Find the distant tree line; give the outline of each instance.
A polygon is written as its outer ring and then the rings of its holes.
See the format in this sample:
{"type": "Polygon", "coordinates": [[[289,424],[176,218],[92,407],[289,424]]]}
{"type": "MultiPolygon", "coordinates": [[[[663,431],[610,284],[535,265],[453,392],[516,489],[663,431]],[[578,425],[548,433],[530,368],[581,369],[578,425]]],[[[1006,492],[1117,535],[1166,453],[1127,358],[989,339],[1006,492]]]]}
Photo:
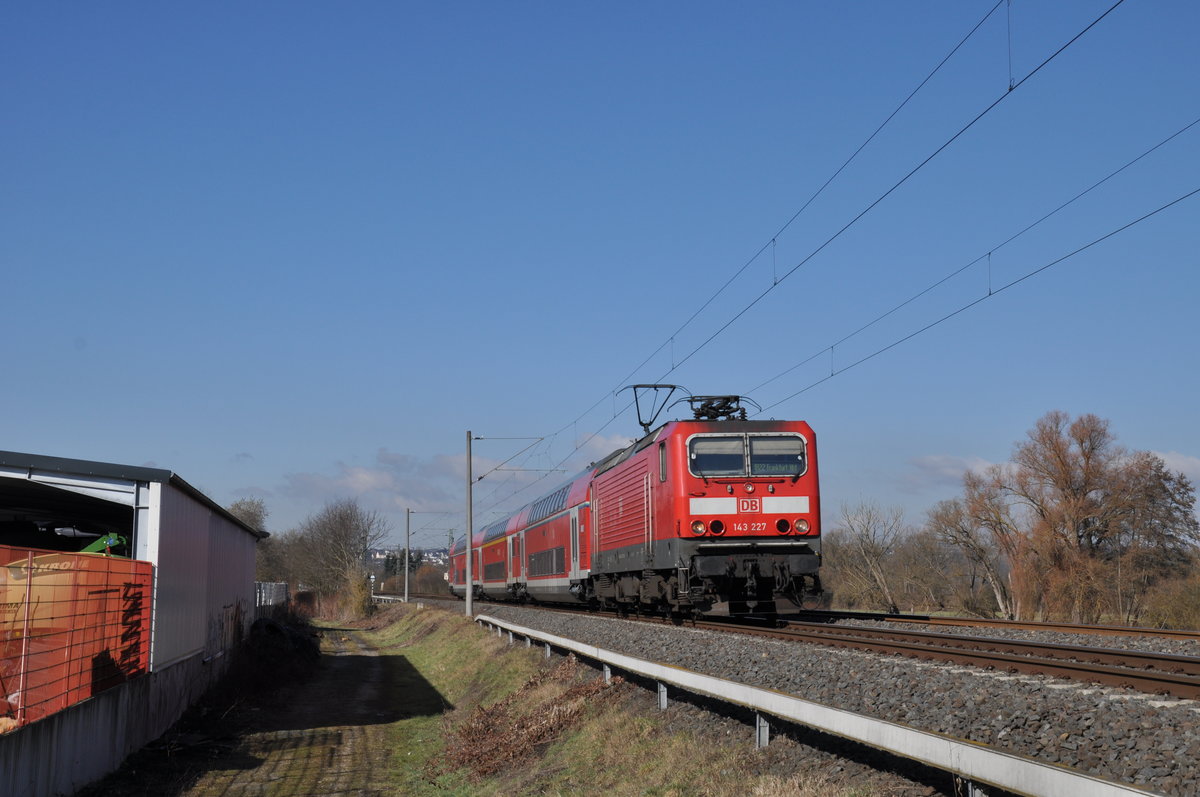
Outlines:
{"type": "Polygon", "coordinates": [[[423,565],[425,558],[425,552],[420,549],[412,549],[407,556],[405,551],[389,552],[385,555],[383,563],[383,576],[386,578],[399,575],[402,577],[406,558],[408,559],[408,569],[410,573],[414,573],[423,565]]]}
{"type": "MultiPolygon", "coordinates": [[[[256,580],[289,582],[293,590],[306,589],[325,596],[339,596],[345,608],[356,614],[364,612],[370,604],[369,570],[367,564],[367,552],[376,546],[389,534],[388,522],[376,511],[363,509],[355,499],[339,499],[328,503],[319,511],[305,519],[297,528],[260,540],[257,545],[256,580]]],[[[265,529],[266,509],[261,499],[243,499],[229,506],[231,512],[255,528],[265,529]]]]}
{"type": "MultiPolygon", "coordinates": [[[[450,594],[445,578],[446,568],[426,560],[426,552],[420,549],[411,549],[408,565],[408,585],[410,593],[433,594],[450,594]]],[[[385,557],[382,569],[383,579],[379,585],[380,591],[397,594],[404,592],[405,578],[404,570],[405,552],[402,550],[395,553],[389,552],[385,557]]]]}
{"type": "MultiPolygon", "coordinates": [[[[866,502],[842,508],[841,515],[824,537],[823,581],[833,593],[835,606],[903,611],[948,611],[984,616],[1200,627],[1200,527],[1195,514],[1195,488],[1184,474],[1170,470],[1159,456],[1118,446],[1107,421],[1090,414],[1073,419],[1063,412],[1051,412],[1037,421],[1025,439],[1014,446],[1011,461],[964,475],[962,495],[936,504],[918,526],[907,523],[901,511],[866,502]]],[[[353,498],[330,502],[296,528],[258,542],[257,579],[286,582],[327,595],[339,595],[352,607],[365,608],[369,601],[367,553],[387,536],[388,524],[377,512],[365,510],[353,498]]],[[[423,553],[415,550],[410,561],[410,589],[419,592],[445,591],[444,570],[423,561],[423,553]]],[[[235,501],[228,509],[253,528],[266,530],[267,509],[260,498],[235,501]]],[[[380,589],[403,590],[403,555],[390,554],[378,570],[380,589]]]]}
{"type": "Polygon", "coordinates": [[[1170,471],[1161,458],[1149,452],[1130,452],[1118,446],[1107,421],[1090,414],[1073,419],[1063,412],[1052,412],[1037,421],[1025,440],[1015,445],[1011,461],[964,475],[962,496],[937,503],[919,527],[906,524],[900,511],[864,503],[843,508],[839,522],[825,537],[823,581],[833,590],[835,605],[898,610],[948,610],[988,616],[1174,626],[1200,626],[1200,526],[1195,515],[1195,488],[1185,474],[1170,471]]]}

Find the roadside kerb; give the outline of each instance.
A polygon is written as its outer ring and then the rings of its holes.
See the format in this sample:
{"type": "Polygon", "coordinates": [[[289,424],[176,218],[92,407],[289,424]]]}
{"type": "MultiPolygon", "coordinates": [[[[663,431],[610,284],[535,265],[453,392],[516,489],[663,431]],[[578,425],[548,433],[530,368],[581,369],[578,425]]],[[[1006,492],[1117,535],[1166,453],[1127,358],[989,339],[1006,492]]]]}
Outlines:
{"type": "Polygon", "coordinates": [[[756,744],[761,747],[767,743],[768,731],[764,714],[807,726],[952,773],[972,784],[987,784],[1020,794],[1033,795],[1087,794],[1093,797],[1109,797],[1156,794],[1047,763],[981,745],[808,701],[784,693],[714,677],[671,665],[641,659],[532,629],[482,614],[474,620],[495,629],[498,635],[507,630],[511,644],[515,635],[544,644],[548,655],[552,646],[603,664],[607,675],[610,666],[657,682],[660,708],[665,708],[667,685],[748,708],[758,713],[755,731],[756,744]]]}

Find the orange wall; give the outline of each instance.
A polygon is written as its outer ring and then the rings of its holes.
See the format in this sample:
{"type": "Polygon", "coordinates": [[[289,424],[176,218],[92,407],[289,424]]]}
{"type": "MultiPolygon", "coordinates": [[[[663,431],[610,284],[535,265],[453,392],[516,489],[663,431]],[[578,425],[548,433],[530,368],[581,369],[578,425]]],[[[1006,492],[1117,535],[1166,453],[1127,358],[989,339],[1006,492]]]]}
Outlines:
{"type": "Polygon", "coordinates": [[[152,593],[152,565],[146,562],[93,554],[74,554],[0,545],[0,733],[38,719],[148,671],[152,593]]]}

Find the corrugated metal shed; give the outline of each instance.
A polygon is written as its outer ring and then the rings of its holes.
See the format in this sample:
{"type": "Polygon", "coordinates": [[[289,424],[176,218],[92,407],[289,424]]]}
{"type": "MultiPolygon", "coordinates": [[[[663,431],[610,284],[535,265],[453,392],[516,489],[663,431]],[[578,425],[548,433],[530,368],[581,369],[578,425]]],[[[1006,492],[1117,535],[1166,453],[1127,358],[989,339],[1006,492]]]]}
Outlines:
{"type": "Polygon", "coordinates": [[[155,606],[151,660],[152,671],[197,654],[209,659],[222,656],[254,616],[254,545],[265,533],[254,530],[170,470],[4,451],[0,451],[0,543],[63,550],[80,550],[93,536],[71,536],[115,532],[130,538],[131,556],[155,565],[155,606]]]}
{"type": "Polygon", "coordinates": [[[163,733],[223,670],[229,653],[255,617],[255,543],[267,534],[255,531],[170,470],[0,451],[0,544],[76,552],[101,535],[120,534],[130,543],[122,553],[153,564],[154,596],[148,673],[57,713],[0,736],[0,794],[67,794],[114,769],[126,755],[163,733]],[[97,738],[108,738],[109,744],[96,746],[97,738]],[[114,729],[125,729],[114,738],[114,729]]]}

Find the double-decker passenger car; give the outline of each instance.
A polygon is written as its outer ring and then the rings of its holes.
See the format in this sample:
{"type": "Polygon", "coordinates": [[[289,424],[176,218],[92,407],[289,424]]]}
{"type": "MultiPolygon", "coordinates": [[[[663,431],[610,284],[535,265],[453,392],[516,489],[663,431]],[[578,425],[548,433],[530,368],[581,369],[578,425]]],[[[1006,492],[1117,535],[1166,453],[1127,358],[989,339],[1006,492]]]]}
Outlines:
{"type": "MultiPolygon", "coordinates": [[[[473,534],[473,594],[487,598],[585,604],[628,610],[682,613],[764,613],[820,602],[820,513],[815,436],[804,421],[757,421],[723,418],[668,422],[588,468],[542,498],[473,534]]],[[[466,538],[460,538],[451,549],[451,589],[459,597],[466,595],[466,538]]]]}

